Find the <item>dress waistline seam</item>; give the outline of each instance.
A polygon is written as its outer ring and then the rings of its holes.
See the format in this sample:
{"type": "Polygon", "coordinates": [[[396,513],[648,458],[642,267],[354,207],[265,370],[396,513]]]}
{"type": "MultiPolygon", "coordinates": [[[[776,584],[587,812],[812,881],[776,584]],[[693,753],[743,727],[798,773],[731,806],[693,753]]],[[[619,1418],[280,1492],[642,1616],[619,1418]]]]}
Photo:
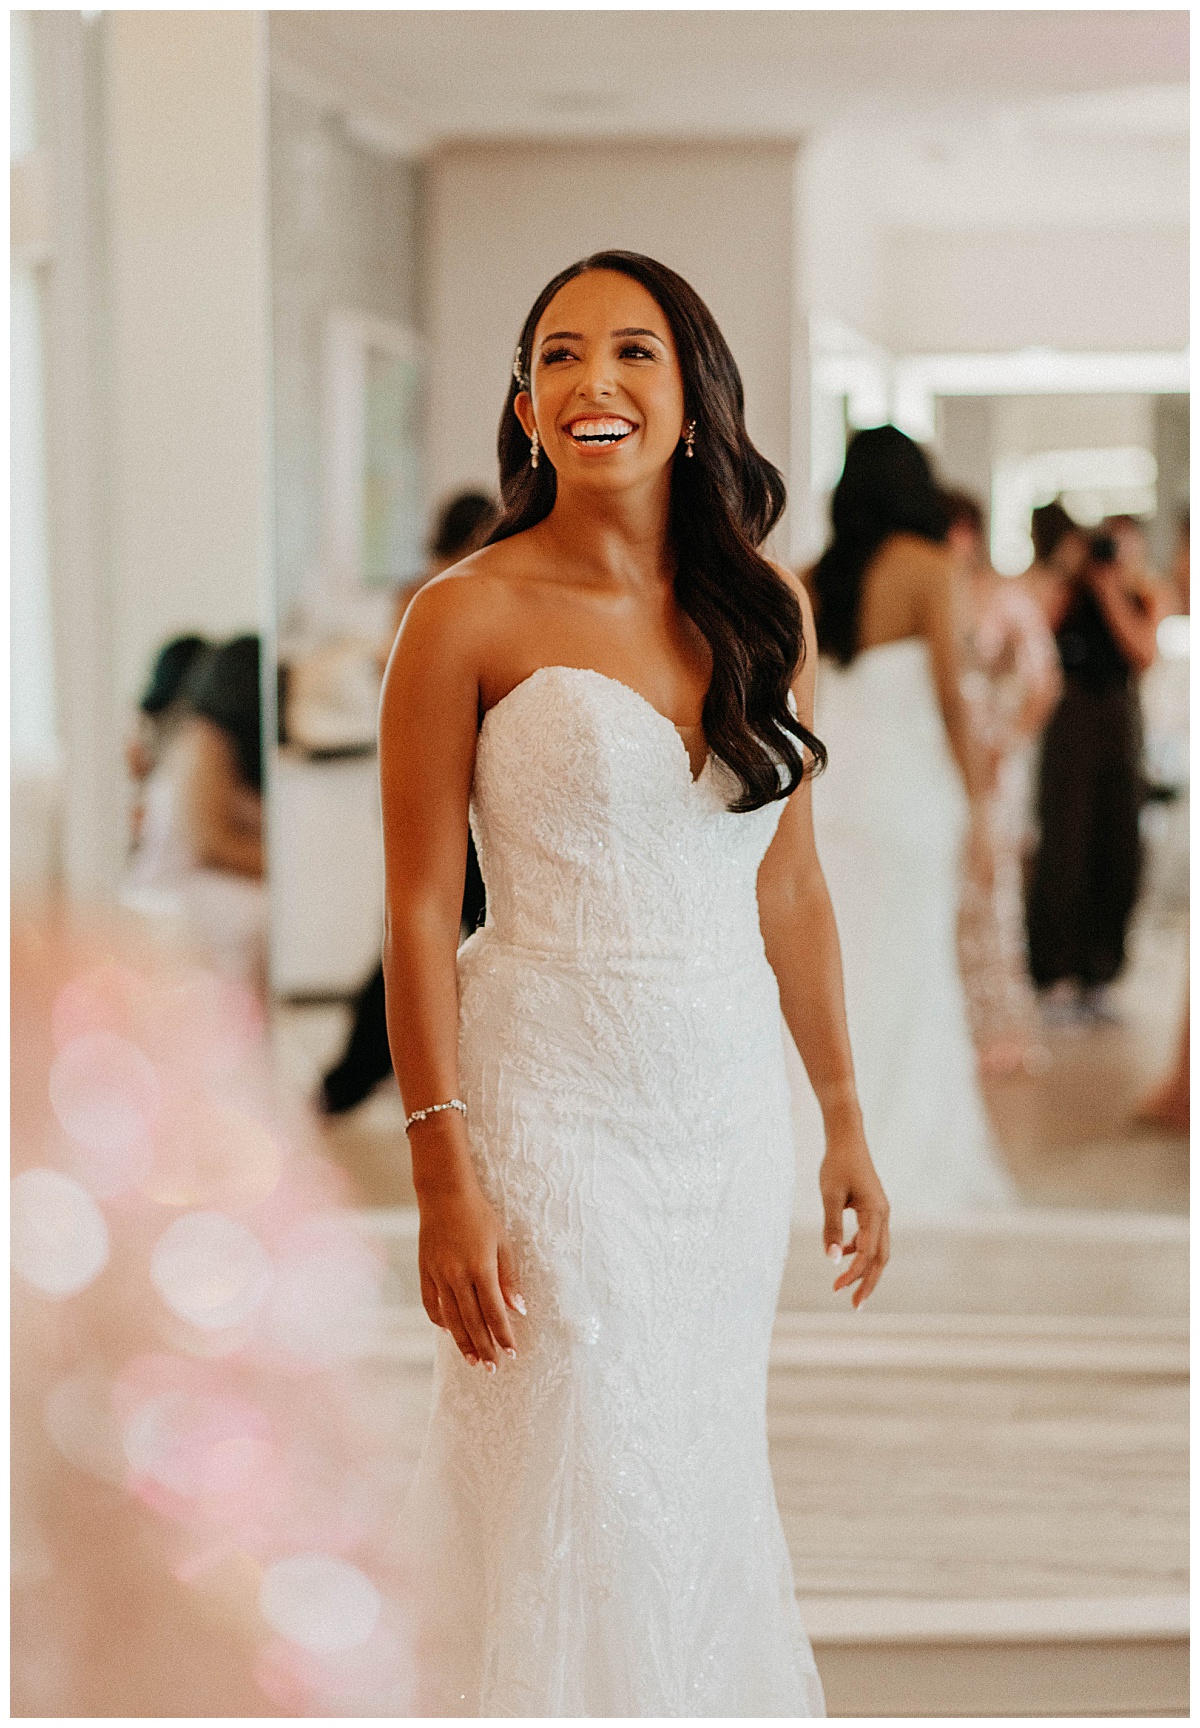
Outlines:
{"type": "Polygon", "coordinates": [[[615,953],[611,950],[555,949],[517,943],[498,936],[484,925],[457,950],[461,957],[469,943],[500,949],[531,960],[596,969],[621,969],[631,966],[685,966],[692,970],[725,973],[734,969],[760,969],[769,963],[764,952],[747,951],[740,948],[736,952],[698,955],[690,953],[669,952],[649,953],[643,952],[615,953]]]}

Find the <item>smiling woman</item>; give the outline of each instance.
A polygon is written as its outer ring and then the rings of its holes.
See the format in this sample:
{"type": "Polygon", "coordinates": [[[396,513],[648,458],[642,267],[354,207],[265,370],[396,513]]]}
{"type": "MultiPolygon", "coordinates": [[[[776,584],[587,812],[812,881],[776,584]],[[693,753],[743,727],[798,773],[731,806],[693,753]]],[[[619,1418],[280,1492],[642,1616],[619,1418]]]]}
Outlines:
{"type": "Polygon", "coordinates": [[[784,760],[789,792],[799,783],[805,748],[816,767],[825,759],[819,740],[794,716],[787,702],[788,684],[805,652],[799,613],[789,586],[757,550],[782,513],[785,497],[782,476],[753,447],[745,430],[743,390],[735,361],[708,308],[678,273],[638,254],[614,251],[593,255],[560,273],[542,292],[524,323],[499,436],[503,517],[492,536],[493,543],[532,527],[556,507],[561,475],[598,490],[625,489],[637,474],[670,475],[669,511],[676,601],[710,651],[711,666],[701,719],[711,746],[743,783],[735,808],[747,809],[781,795],[773,751],[784,760]],[[535,439],[550,459],[542,469],[526,461],[535,439]],[[682,441],[695,466],[683,471],[673,461],[682,441]],[[611,307],[617,323],[596,322],[597,300],[611,307]],[[585,317],[547,319],[550,307],[567,315],[574,303],[585,317]]]}
{"type": "Polygon", "coordinates": [[[841,1260],[844,1207],[858,1214],[850,1261],[834,1280],[860,1304],[888,1259],[887,1205],[862,1137],[843,1011],[836,932],[812,837],[809,779],[824,752],[813,733],[812,615],[797,583],[757,550],[784,505],[782,480],[748,440],[738,369],[710,313],[684,280],[647,257],[607,252],[562,272],[540,295],[523,327],[499,438],[503,516],[489,544],[425,587],[412,602],[388,665],[380,754],[388,886],[385,962],[391,1047],[411,1133],[423,1306],[440,1331],[431,1425],[403,1520],[425,1668],[418,1713],[490,1716],[820,1715],[824,1708],[771,1482],[765,1423],[767,1354],[788,1240],[795,1172],[780,1021],[782,1007],[825,1113],[826,1251],[841,1260]],[[454,954],[469,817],[487,886],[488,922],[454,954]]]}

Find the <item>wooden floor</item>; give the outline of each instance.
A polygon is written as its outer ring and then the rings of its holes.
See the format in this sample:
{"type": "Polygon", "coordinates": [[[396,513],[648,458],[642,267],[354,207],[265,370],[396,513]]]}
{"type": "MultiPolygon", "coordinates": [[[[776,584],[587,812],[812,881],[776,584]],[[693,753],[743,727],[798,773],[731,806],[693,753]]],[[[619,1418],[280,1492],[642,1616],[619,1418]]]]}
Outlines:
{"type": "Polygon", "coordinates": [[[1112,992],[1119,1023],[1078,1029],[1048,1027],[1043,1034],[1050,1062],[1040,1076],[986,1081],[985,1094],[1000,1146],[1023,1199],[1039,1205],[1188,1213],[1188,1139],[1137,1126],[1135,1115],[1140,1100],[1171,1066],[1187,996],[1187,925],[1185,917],[1160,912],[1143,917],[1132,934],[1130,967],[1112,992]]]}
{"type": "MultiPolygon", "coordinates": [[[[1083,1215],[1062,1214],[1055,1236],[981,1225],[969,1239],[975,1307],[971,1314],[937,1312],[944,1289],[938,1225],[908,1239],[905,1279],[874,1312],[835,1311],[816,1233],[795,1233],[772,1350],[768,1409],[773,1469],[801,1596],[940,1600],[1161,1596],[1187,1589],[1187,1235],[1181,1222],[1165,1219],[1139,1233],[1083,1215]],[[1037,1268],[1052,1256],[1073,1296],[1074,1313],[1036,1306],[1037,1268]]],[[[395,1444],[411,1455],[424,1414],[420,1391],[431,1370],[433,1330],[420,1308],[415,1270],[415,1217],[407,1212],[378,1217],[373,1227],[389,1244],[388,1325],[378,1350],[405,1378],[407,1419],[396,1416],[395,1444]]]]}
{"type": "MultiPolygon", "coordinates": [[[[828,1691],[831,1715],[1184,1714],[1186,1706],[1188,1491],[1187,1225],[1181,1218],[1032,1209],[1007,1220],[977,1220],[948,1239],[945,1225],[906,1232],[898,1256],[900,1274],[870,1312],[848,1313],[831,1298],[818,1234],[800,1228],[794,1235],[772,1347],[768,1408],[772,1468],[801,1604],[828,1691]],[[970,1301],[948,1313],[943,1306],[961,1278],[969,1278],[970,1301]]],[[[415,1212],[372,1213],[363,1225],[386,1240],[391,1271],[384,1320],[366,1364],[397,1485],[416,1460],[429,1403],[433,1330],[418,1303],[415,1212]]]]}

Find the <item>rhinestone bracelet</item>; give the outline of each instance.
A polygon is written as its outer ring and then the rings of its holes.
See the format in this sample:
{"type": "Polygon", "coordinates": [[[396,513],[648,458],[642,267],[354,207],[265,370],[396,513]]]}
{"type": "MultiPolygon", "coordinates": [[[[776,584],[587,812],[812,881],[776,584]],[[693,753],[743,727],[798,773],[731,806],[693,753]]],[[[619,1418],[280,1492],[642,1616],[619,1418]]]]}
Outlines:
{"type": "Polygon", "coordinates": [[[458,1098],[452,1098],[447,1101],[416,1110],[407,1116],[404,1125],[404,1132],[407,1134],[412,1124],[439,1112],[452,1109],[457,1110],[466,1116],[467,1110],[466,1104],[458,1098]]]}

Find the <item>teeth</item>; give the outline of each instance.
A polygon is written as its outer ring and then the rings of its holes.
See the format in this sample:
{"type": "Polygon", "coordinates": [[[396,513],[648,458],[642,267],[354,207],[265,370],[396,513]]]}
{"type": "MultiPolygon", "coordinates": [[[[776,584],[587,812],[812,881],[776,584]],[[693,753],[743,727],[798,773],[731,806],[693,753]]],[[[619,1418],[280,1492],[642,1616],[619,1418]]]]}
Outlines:
{"type": "Polygon", "coordinates": [[[595,421],[591,422],[577,422],[570,428],[571,434],[577,441],[595,444],[606,444],[616,442],[628,435],[634,429],[630,423],[622,421],[595,421]]]}

